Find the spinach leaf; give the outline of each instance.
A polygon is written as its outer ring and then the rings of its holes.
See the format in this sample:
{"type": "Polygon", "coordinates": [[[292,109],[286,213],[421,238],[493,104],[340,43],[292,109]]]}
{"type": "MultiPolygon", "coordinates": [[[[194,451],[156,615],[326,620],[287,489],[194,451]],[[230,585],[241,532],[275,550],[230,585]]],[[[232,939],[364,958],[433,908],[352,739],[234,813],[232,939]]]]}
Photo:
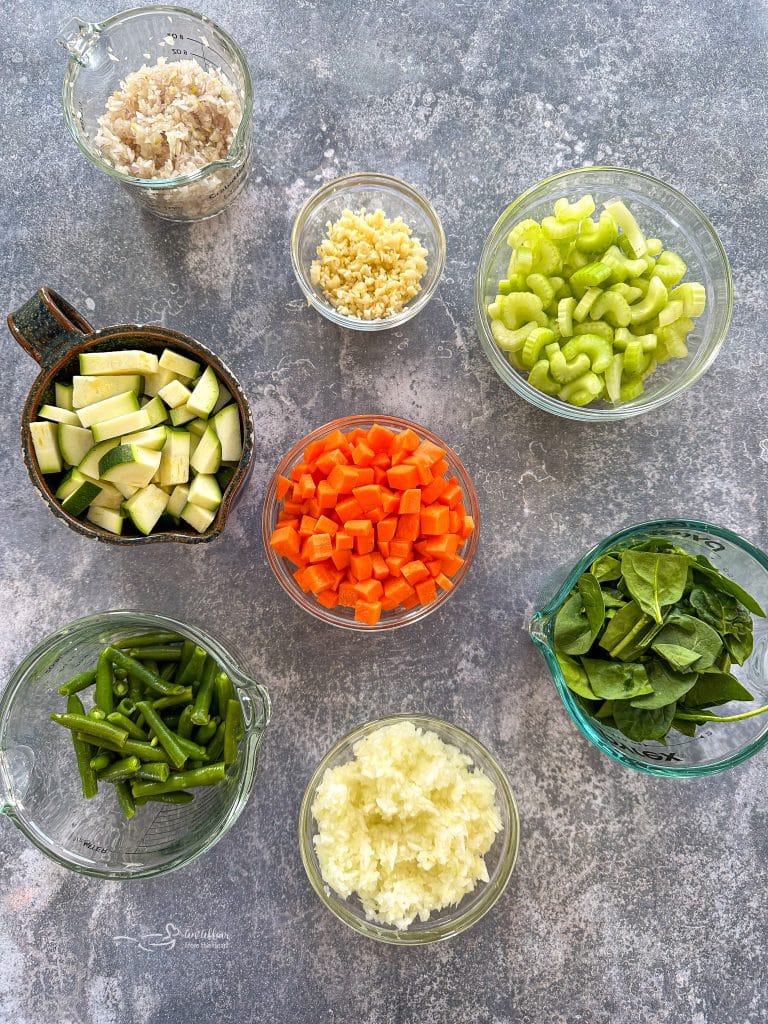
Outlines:
{"type": "Polygon", "coordinates": [[[698,585],[693,588],[688,596],[688,600],[699,619],[706,622],[723,636],[730,631],[732,624],[738,621],[751,625],[751,618],[746,610],[734,597],[715,590],[707,586],[698,585]]]}
{"type": "Polygon", "coordinates": [[[663,621],[662,608],[676,603],[682,598],[688,574],[688,562],[683,556],[639,551],[631,549],[622,553],[621,564],[622,575],[630,594],[644,612],[653,617],[658,624],[663,621]]]}
{"type": "Polygon", "coordinates": [[[671,728],[675,729],[679,732],[690,737],[695,737],[696,733],[697,723],[676,717],[673,717],[671,728]]]}
{"type": "Polygon", "coordinates": [[[748,610],[759,617],[765,617],[766,613],[755,599],[735,582],[718,571],[704,555],[693,556],[688,555],[689,561],[696,577],[704,577],[704,581],[717,590],[732,595],[748,610]]]}
{"type": "Polygon", "coordinates": [[[617,590],[611,588],[601,587],[602,590],[604,605],[606,609],[623,607],[626,602],[625,597],[617,590]]]}
{"type": "Polygon", "coordinates": [[[571,691],[589,700],[599,699],[590,687],[587,674],[580,664],[566,654],[558,652],[556,656],[564,677],[566,684],[571,691]]]}
{"type": "Polygon", "coordinates": [[[651,709],[637,708],[627,701],[621,701],[614,704],[614,718],[617,728],[626,736],[634,741],[657,740],[663,740],[672,725],[677,705],[673,702],[660,708],[651,709]]]}
{"type": "Polygon", "coordinates": [[[555,620],[554,635],[555,648],[557,652],[572,655],[588,653],[593,641],[591,626],[587,618],[581,594],[573,593],[568,598],[558,612],[555,620]]]}
{"type": "Polygon", "coordinates": [[[750,701],[754,699],[752,694],[732,675],[718,672],[700,673],[695,685],[687,692],[684,701],[686,708],[699,708],[722,705],[731,701],[750,701]]]}
{"type": "Polygon", "coordinates": [[[638,663],[620,663],[590,658],[582,658],[582,664],[586,670],[591,688],[598,697],[620,701],[653,691],[644,666],[638,663]]]}
{"type": "Polygon", "coordinates": [[[699,660],[700,656],[698,652],[675,644],[668,644],[656,642],[653,647],[654,651],[658,654],[674,669],[680,671],[684,671],[699,660]]]}
{"type": "Polygon", "coordinates": [[[649,709],[656,709],[678,700],[690,691],[697,679],[697,673],[677,672],[660,661],[654,659],[646,664],[646,670],[653,692],[633,699],[632,706],[649,709]]]}
{"type": "Polygon", "coordinates": [[[618,580],[621,575],[621,570],[620,561],[611,555],[602,555],[591,564],[590,571],[596,578],[600,582],[618,580]]]}
{"type": "Polygon", "coordinates": [[[591,631],[590,647],[602,628],[605,617],[605,607],[603,595],[600,585],[595,576],[590,573],[584,573],[579,579],[577,585],[591,631]]]}
{"type": "Polygon", "coordinates": [[[595,714],[594,717],[599,720],[603,721],[612,719],[614,702],[613,700],[605,700],[595,714]]]}
{"type": "Polygon", "coordinates": [[[698,653],[699,657],[689,667],[694,670],[700,671],[711,666],[722,651],[722,642],[719,635],[712,627],[698,619],[674,608],[669,614],[666,622],[651,644],[651,648],[656,652],[658,645],[672,645],[681,647],[698,653]]]}
{"type": "Polygon", "coordinates": [[[633,660],[649,645],[655,634],[661,627],[642,611],[633,599],[617,611],[606,627],[599,641],[599,646],[606,650],[611,657],[624,661],[633,660]]]}
{"type": "Polygon", "coordinates": [[[748,626],[741,622],[733,622],[730,631],[724,636],[724,642],[728,652],[733,661],[742,666],[752,653],[754,640],[751,622],[748,626]]]}

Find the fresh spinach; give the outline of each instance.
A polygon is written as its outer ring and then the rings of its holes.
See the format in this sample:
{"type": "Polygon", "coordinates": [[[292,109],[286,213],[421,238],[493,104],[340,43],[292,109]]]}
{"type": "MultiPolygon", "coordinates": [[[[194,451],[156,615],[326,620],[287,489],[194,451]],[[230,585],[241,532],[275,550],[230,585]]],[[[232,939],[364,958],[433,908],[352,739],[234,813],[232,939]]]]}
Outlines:
{"type": "Polygon", "coordinates": [[[685,666],[697,671],[711,667],[722,650],[722,642],[718,633],[710,626],[699,619],[673,608],[669,614],[663,628],[658,632],[651,645],[652,649],[660,654],[659,646],[674,646],[684,648],[699,656],[685,666]]]}
{"type": "Polygon", "coordinates": [[[658,623],[663,622],[663,608],[677,603],[682,598],[688,574],[688,561],[679,555],[646,552],[629,549],[622,553],[621,562],[621,572],[630,594],[644,612],[649,615],[658,623]]]}
{"type": "Polygon", "coordinates": [[[657,659],[648,662],[646,666],[649,682],[653,689],[652,693],[633,698],[632,706],[648,709],[655,709],[679,700],[689,692],[696,682],[698,677],[696,673],[686,673],[676,671],[657,659]]]}
{"type": "Polygon", "coordinates": [[[566,684],[570,690],[584,698],[591,700],[599,699],[590,686],[586,672],[578,662],[566,654],[560,652],[556,655],[566,684]]]}
{"type": "Polygon", "coordinates": [[[750,701],[754,699],[752,694],[732,675],[718,672],[699,674],[696,683],[687,693],[684,701],[686,708],[699,708],[722,705],[731,701],[750,701]]]}
{"type": "Polygon", "coordinates": [[[638,663],[621,663],[584,657],[581,661],[587,673],[591,690],[599,697],[618,701],[653,692],[644,666],[638,663]]]}
{"type": "Polygon", "coordinates": [[[605,604],[602,590],[598,581],[594,575],[590,572],[582,574],[577,583],[577,587],[582,599],[585,614],[589,623],[591,634],[590,647],[602,628],[605,618],[605,604]]]}
{"type": "Polygon", "coordinates": [[[672,721],[672,728],[689,737],[695,737],[697,726],[696,722],[685,720],[675,716],[672,721]]]}
{"type": "Polygon", "coordinates": [[[612,581],[620,579],[621,575],[621,565],[619,559],[610,555],[602,555],[592,563],[590,570],[599,582],[612,581]]]}
{"type": "Polygon", "coordinates": [[[629,701],[619,701],[614,704],[613,715],[617,727],[624,735],[633,740],[640,742],[648,740],[664,740],[671,727],[677,706],[675,702],[653,709],[640,708],[634,707],[629,701]]]}
{"type": "Polygon", "coordinates": [[[694,577],[703,576],[705,581],[715,589],[733,596],[751,613],[759,617],[765,617],[766,613],[754,597],[747,592],[731,579],[721,574],[704,555],[689,556],[691,566],[694,572],[694,577]]]}
{"type": "Polygon", "coordinates": [[[634,660],[649,644],[660,627],[653,619],[642,611],[633,599],[617,611],[606,627],[599,641],[599,646],[612,657],[624,661],[634,660]]]}
{"type": "Polygon", "coordinates": [[[656,642],[653,646],[654,651],[660,655],[674,669],[682,672],[691,667],[693,663],[698,661],[700,656],[698,652],[675,644],[662,643],[656,642]]]}
{"type": "Polygon", "coordinates": [[[557,652],[572,655],[577,655],[587,653],[592,645],[592,633],[589,621],[586,614],[582,597],[579,592],[575,592],[566,601],[557,614],[554,629],[555,648],[557,652]]]}

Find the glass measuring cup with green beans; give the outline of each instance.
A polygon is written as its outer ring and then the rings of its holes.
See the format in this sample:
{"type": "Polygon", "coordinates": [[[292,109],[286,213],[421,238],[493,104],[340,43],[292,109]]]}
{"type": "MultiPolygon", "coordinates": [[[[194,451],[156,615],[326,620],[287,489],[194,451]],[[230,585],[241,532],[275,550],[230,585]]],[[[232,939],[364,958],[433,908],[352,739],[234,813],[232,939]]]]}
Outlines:
{"type": "MultiPolygon", "coordinates": [[[[155,5],[121,12],[100,23],[88,23],[74,17],[62,28],[56,40],[70,53],[62,90],[62,102],[66,123],[78,147],[92,164],[123,186],[137,202],[153,214],[172,221],[197,221],[217,215],[235,199],[245,185],[251,152],[252,82],[246,59],[234,40],[209,18],[177,6],[155,5]],[[242,113],[227,153],[187,172],[165,177],[143,176],[144,169],[128,172],[118,168],[99,145],[99,121],[107,110],[107,103],[129,75],[162,62],[194,61],[204,72],[220,73],[222,81],[233,91],[242,113]]],[[[164,145],[165,135],[158,133],[158,145],[164,145]]],[[[197,101],[190,95],[191,106],[197,101]]]]}

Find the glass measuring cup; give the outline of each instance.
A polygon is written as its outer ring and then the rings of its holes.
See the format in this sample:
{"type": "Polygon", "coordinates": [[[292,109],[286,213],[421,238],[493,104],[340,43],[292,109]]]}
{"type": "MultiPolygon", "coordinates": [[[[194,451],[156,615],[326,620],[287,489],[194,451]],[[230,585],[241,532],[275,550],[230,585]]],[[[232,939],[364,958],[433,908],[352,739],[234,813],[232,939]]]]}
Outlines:
{"type": "Polygon", "coordinates": [[[15,670],[0,699],[0,809],[39,850],[63,866],[81,873],[108,879],[140,878],[164,873],[186,865],[212,847],[235,823],[250,796],[258,763],[258,753],[272,709],[266,688],[244,675],[231,653],[216,639],[197,628],[157,614],[128,611],[111,611],[76,620],[42,641],[15,670]],[[66,703],[56,688],[73,676],[92,668],[99,653],[108,643],[140,633],[171,630],[203,646],[230,676],[242,706],[246,730],[238,762],[231,768],[224,784],[198,789],[192,802],[185,805],[146,803],[129,822],[123,818],[114,795],[103,783],[95,799],[83,799],[70,733],[50,721],[50,712],[63,709],[66,703]]]}
{"type": "MultiPolygon", "coordinates": [[[[587,571],[594,560],[610,550],[628,548],[655,537],[664,537],[694,555],[704,555],[722,572],[755,597],[762,608],[768,608],[768,555],[731,531],[698,520],[654,520],[627,528],[612,535],[586,553],[574,566],[558,576],[529,623],[530,636],[543,655],[565,708],[578,728],[602,753],[642,773],[676,778],[705,776],[728,769],[748,759],[768,744],[768,713],[738,722],[712,723],[698,728],[695,737],[687,737],[672,728],[665,740],[636,742],[588,714],[581,698],[568,688],[555,654],[553,634],[555,618],[580,576],[587,571]]],[[[717,710],[720,715],[738,714],[768,704],[768,619],[754,616],[754,651],[743,666],[733,665],[731,671],[756,698],[751,702],[732,702],[717,710]]]]}
{"type": "Polygon", "coordinates": [[[156,5],[124,11],[100,23],[88,23],[74,17],[62,29],[56,39],[70,54],[61,95],[66,124],[81,151],[96,167],[120,183],[144,207],[157,216],[174,221],[195,221],[215,216],[233,201],[246,182],[251,149],[252,83],[246,59],[234,40],[209,18],[178,6],[156,5]],[[168,62],[194,59],[204,70],[219,68],[238,93],[242,106],[242,118],[228,155],[190,173],[170,178],[139,179],[116,169],[103,156],[95,141],[99,117],[105,113],[107,100],[129,73],[140,69],[142,65],[153,65],[162,57],[168,62]]]}

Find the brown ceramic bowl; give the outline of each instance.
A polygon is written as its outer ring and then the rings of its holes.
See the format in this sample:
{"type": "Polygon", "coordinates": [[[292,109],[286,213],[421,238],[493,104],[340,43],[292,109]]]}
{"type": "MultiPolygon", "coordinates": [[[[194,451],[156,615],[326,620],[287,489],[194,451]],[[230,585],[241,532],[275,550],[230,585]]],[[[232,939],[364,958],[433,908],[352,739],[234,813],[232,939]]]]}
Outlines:
{"type": "Polygon", "coordinates": [[[223,531],[230,511],[252,469],[254,448],[254,426],[249,404],[239,384],[227,367],[204,345],[181,333],[158,326],[124,324],[97,330],[68,302],[50,288],[41,288],[23,306],[8,315],[8,325],[14,338],[41,366],[41,371],[32,386],[23,410],[21,424],[22,453],[28,474],[52,512],[74,530],[84,536],[119,545],[132,545],[166,541],[198,543],[212,540],[223,531]],[[158,530],[146,536],[139,534],[116,535],[66,512],[54,495],[61,475],[42,475],[29,434],[29,424],[36,419],[41,405],[54,402],[54,382],[68,379],[78,372],[78,356],[85,351],[113,351],[138,348],[158,354],[167,347],[212,366],[217,376],[231,394],[240,411],[243,440],[242,456],[224,493],[222,502],[211,525],[202,534],[184,526],[158,530]]]}

